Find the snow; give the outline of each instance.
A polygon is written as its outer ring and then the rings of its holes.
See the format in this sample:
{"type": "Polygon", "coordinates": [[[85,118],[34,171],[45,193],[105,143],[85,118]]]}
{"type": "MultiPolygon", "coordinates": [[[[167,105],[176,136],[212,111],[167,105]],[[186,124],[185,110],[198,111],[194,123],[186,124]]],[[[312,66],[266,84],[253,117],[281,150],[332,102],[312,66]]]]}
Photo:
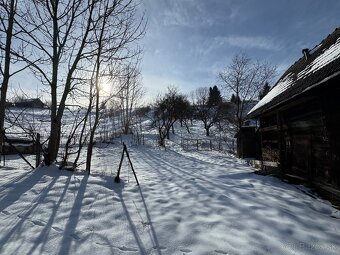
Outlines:
{"type": "Polygon", "coordinates": [[[260,108],[270,102],[276,97],[285,91],[289,88],[294,85],[294,80],[293,78],[294,74],[292,73],[288,73],[287,75],[280,79],[276,85],[252,108],[248,113],[249,114],[260,108]]]}
{"type": "MultiPolygon", "coordinates": [[[[212,151],[185,151],[174,144],[168,143],[166,150],[151,145],[135,146],[128,144],[128,148],[140,185],[136,185],[132,172],[124,160],[119,185],[114,180],[122,150],[121,144],[112,144],[96,148],[93,160],[93,175],[77,172],[60,171],[55,167],[41,167],[31,172],[24,167],[0,167],[0,254],[196,254],[338,254],[340,247],[340,226],[339,211],[332,207],[330,203],[317,197],[305,188],[285,183],[274,177],[255,175],[251,167],[230,155],[212,151]]],[[[7,159],[8,165],[16,165],[17,159],[7,159]]]]}
{"type": "MultiPolygon", "coordinates": [[[[288,89],[296,84],[299,79],[304,79],[319,70],[326,66],[333,61],[340,57],[340,38],[338,38],[335,43],[325,50],[301,71],[297,74],[295,78],[293,73],[289,73],[278,81],[277,83],[265,97],[261,100],[250,110],[248,114],[249,114],[260,108],[270,102],[279,95],[288,89]]],[[[321,47],[321,44],[316,47],[317,49],[321,47]]]]}
{"type": "Polygon", "coordinates": [[[332,45],[327,49],[319,56],[308,65],[307,65],[305,69],[298,74],[298,78],[303,78],[315,72],[333,61],[340,57],[340,38],[338,38],[335,43],[335,44],[332,45]]]}

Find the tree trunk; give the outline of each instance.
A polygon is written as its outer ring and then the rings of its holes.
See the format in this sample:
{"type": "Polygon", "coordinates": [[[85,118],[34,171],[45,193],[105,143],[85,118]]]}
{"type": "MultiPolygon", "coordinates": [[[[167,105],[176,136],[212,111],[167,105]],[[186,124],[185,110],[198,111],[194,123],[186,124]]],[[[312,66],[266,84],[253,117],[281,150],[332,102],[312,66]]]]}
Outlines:
{"type": "Polygon", "coordinates": [[[163,133],[161,128],[158,128],[159,134],[159,145],[163,147],[165,147],[165,139],[166,135],[163,133]]]}
{"type": "MultiPolygon", "coordinates": [[[[96,89],[97,87],[96,96],[96,109],[95,120],[92,128],[91,131],[88,147],[87,152],[86,165],[86,169],[88,172],[88,174],[90,174],[91,166],[91,162],[93,150],[94,142],[94,137],[96,130],[97,127],[99,123],[99,110],[100,112],[99,105],[99,99],[100,101],[99,92],[99,84],[98,77],[97,75],[96,82],[96,89]]],[[[99,70],[98,71],[99,73],[99,70]]]]}
{"type": "Polygon", "coordinates": [[[57,159],[58,149],[59,151],[60,135],[60,131],[61,127],[60,122],[56,117],[51,121],[51,128],[48,146],[48,150],[44,155],[44,160],[45,164],[49,166],[50,165],[57,159]]]}
{"type": "Polygon", "coordinates": [[[85,32],[81,40],[80,46],[77,50],[74,61],[70,65],[67,75],[62,96],[58,107],[57,102],[58,74],[59,74],[60,57],[62,53],[62,47],[59,42],[60,38],[60,28],[58,22],[60,18],[56,15],[58,11],[58,2],[56,1],[53,6],[53,11],[54,13],[50,16],[53,20],[53,46],[52,69],[51,94],[52,105],[51,106],[51,127],[48,147],[48,151],[45,155],[45,159],[44,160],[47,165],[49,165],[54,162],[57,158],[58,153],[60,144],[60,140],[61,122],[65,108],[67,99],[71,90],[71,85],[74,73],[76,71],[78,64],[82,58],[83,51],[87,42],[88,35],[90,31],[91,20],[93,12],[95,6],[92,2],[89,10],[89,17],[86,26],[85,32]]]}
{"type": "Polygon", "coordinates": [[[206,136],[210,136],[210,128],[208,127],[204,128],[206,129],[206,136]]]}
{"type": "Polygon", "coordinates": [[[82,128],[78,141],[79,145],[78,147],[78,151],[75,159],[73,163],[73,168],[76,168],[77,166],[78,161],[80,157],[80,155],[86,140],[86,134],[84,139],[83,139],[87,123],[88,118],[91,113],[92,101],[92,94],[90,94],[90,100],[89,105],[84,118],[84,122],[82,128]]]}
{"type": "Polygon", "coordinates": [[[91,133],[88,145],[87,152],[86,165],[86,169],[88,172],[88,174],[90,174],[91,166],[91,162],[93,150],[94,140],[94,132],[91,131],[91,133]]]}
{"type": "Polygon", "coordinates": [[[4,139],[4,127],[5,113],[7,93],[8,86],[10,77],[11,51],[11,47],[13,32],[13,28],[15,9],[16,2],[15,0],[11,0],[10,4],[10,8],[8,18],[8,26],[6,32],[5,58],[4,63],[3,81],[0,90],[0,156],[2,153],[2,147],[4,139]]]}
{"type": "Polygon", "coordinates": [[[128,121],[127,120],[124,124],[124,129],[123,133],[126,135],[130,134],[129,133],[129,126],[130,126],[128,121]]]}
{"type": "MultiPolygon", "coordinates": [[[[90,174],[91,168],[91,162],[93,150],[94,140],[94,136],[99,123],[100,107],[99,108],[100,102],[100,87],[99,80],[101,63],[102,55],[102,50],[103,36],[105,29],[106,20],[107,16],[105,15],[104,14],[104,19],[101,26],[100,35],[97,42],[98,44],[95,67],[94,71],[95,77],[94,83],[95,89],[95,94],[96,98],[95,107],[95,120],[93,126],[91,130],[90,138],[88,146],[86,162],[86,169],[88,172],[88,174],[90,174]]],[[[106,12],[107,10],[107,5],[106,7],[106,12]]]]}

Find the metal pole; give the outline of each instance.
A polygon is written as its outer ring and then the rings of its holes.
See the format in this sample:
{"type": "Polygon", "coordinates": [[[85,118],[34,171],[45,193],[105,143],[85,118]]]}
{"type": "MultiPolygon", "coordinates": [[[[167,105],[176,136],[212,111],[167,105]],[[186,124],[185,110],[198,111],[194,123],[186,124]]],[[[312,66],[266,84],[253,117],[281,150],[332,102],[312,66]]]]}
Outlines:
{"type": "Polygon", "coordinates": [[[139,184],[139,183],[134,169],[132,163],[130,159],[129,154],[127,150],[127,148],[125,144],[126,143],[123,143],[124,149],[126,153],[131,167],[136,181],[138,186],[139,184]]]}
{"type": "Polygon", "coordinates": [[[120,182],[120,177],[119,177],[122,164],[124,156],[125,148],[125,146],[123,149],[121,158],[118,170],[117,175],[114,180],[117,184],[118,183],[120,182]]]}

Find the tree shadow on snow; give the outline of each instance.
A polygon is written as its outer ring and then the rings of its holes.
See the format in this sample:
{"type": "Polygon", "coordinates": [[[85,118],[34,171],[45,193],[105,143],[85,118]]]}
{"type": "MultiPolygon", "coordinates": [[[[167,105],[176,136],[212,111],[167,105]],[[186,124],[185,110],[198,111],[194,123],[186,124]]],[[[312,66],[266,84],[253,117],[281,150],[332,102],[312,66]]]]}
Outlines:
{"type": "MultiPolygon", "coordinates": [[[[10,189],[5,196],[1,199],[0,204],[0,211],[4,212],[5,210],[17,201],[22,196],[36,185],[39,181],[44,181],[43,179],[49,172],[44,169],[37,169],[32,172],[25,178],[18,178],[19,182],[14,182],[10,189]]],[[[49,192],[57,181],[58,176],[53,176],[53,179],[40,191],[29,205],[23,208],[21,212],[17,215],[20,220],[14,224],[8,232],[2,232],[2,236],[0,239],[1,248],[0,246],[0,253],[5,243],[14,235],[21,232],[24,223],[29,220],[32,213],[47,197],[49,192]]],[[[36,221],[37,225],[41,222],[36,221]]],[[[19,249],[20,245],[16,248],[19,249]]],[[[31,222],[34,223],[34,221],[31,222]]]]}
{"type": "Polygon", "coordinates": [[[139,235],[135,224],[132,219],[130,215],[130,213],[126,205],[122,192],[124,189],[124,183],[122,180],[119,184],[114,186],[115,187],[114,190],[118,195],[119,196],[123,211],[125,216],[128,221],[130,228],[135,240],[139,250],[140,254],[147,254],[146,249],[139,235]]]}
{"type": "Polygon", "coordinates": [[[158,240],[157,235],[153,226],[153,225],[149,211],[143,194],[142,189],[140,186],[138,186],[141,197],[144,207],[147,218],[147,222],[149,225],[151,229],[151,233],[152,233],[151,239],[153,242],[154,246],[153,246],[157,251],[158,254],[161,255],[161,249],[158,240]]]}
{"type": "Polygon", "coordinates": [[[77,194],[74,200],[74,202],[71,210],[69,216],[67,223],[64,230],[64,234],[61,242],[61,246],[58,254],[62,255],[65,254],[70,254],[70,250],[73,239],[77,239],[76,231],[82,206],[82,202],[84,198],[86,188],[89,176],[88,174],[84,174],[84,175],[80,182],[77,190],[77,194]]]}
{"type": "Polygon", "coordinates": [[[9,182],[3,187],[1,188],[1,192],[6,190],[7,188],[6,194],[1,198],[0,203],[0,211],[2,211],[14,203],[24,194],[28,191],[42,179],[48,172],[41,169],[36,169],[36,170],[28,172],[18,177],[13,179],[9,182]]]}
{"type": "MultiPolygon", "coordinates": [[[[139,254],[149,254],[139,234],[135,223],[132,219],[133,215],[129,210],[126,204],[125,199],[123,194],[124,186],[125,186],[124,181],[119,182],[121,183],[114,183],[113,188],[114,192],[119,196],[123,211],[124,215],[125,215],[130,227],[132,233],[139,250],[139,254]]],[[[159,244],[156,232],[153,225],[152,221],[142,190],[141,186],[139,186],[135,188],[139,191],[141,198],[142,204],[147,218],[146,222],[142,221],[141,223],[146,225],[149,226],[151,231],[150,238],[153,244],[153,248],[157,254],[161,255],[162,254],[160,245],[159,244]]],[[[136,209],[138,210],[137,207],[136,205],[136,209]]]]}

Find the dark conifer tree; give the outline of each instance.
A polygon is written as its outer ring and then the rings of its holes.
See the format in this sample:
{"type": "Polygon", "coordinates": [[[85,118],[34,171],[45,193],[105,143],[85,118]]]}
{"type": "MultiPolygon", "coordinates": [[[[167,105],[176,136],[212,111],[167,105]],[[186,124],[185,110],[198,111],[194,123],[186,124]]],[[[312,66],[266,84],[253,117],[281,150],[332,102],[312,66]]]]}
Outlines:
{"type": "Polygon", "coordinates": [[[235,94],[232,94],[230,101],[231,103],[238,104],[240,102],[240,98],[235,96],[235,94]]]}
{"type": "Polygon", "coordinates": [[[208,103],[207,101],[208,106],[219,106],[217,105],[221,104],[222,100],[221,94],[217,86],[216,85],[212,87],[214,88],[209,87],[209,92],[208,103]]]}
{"type": "Polygon", "coordinates": [[[269,82],[266,82],[263,87],[259,94],[259,100],[260,100],[270,91],[271,87],[268,83],[269,82]]]}

